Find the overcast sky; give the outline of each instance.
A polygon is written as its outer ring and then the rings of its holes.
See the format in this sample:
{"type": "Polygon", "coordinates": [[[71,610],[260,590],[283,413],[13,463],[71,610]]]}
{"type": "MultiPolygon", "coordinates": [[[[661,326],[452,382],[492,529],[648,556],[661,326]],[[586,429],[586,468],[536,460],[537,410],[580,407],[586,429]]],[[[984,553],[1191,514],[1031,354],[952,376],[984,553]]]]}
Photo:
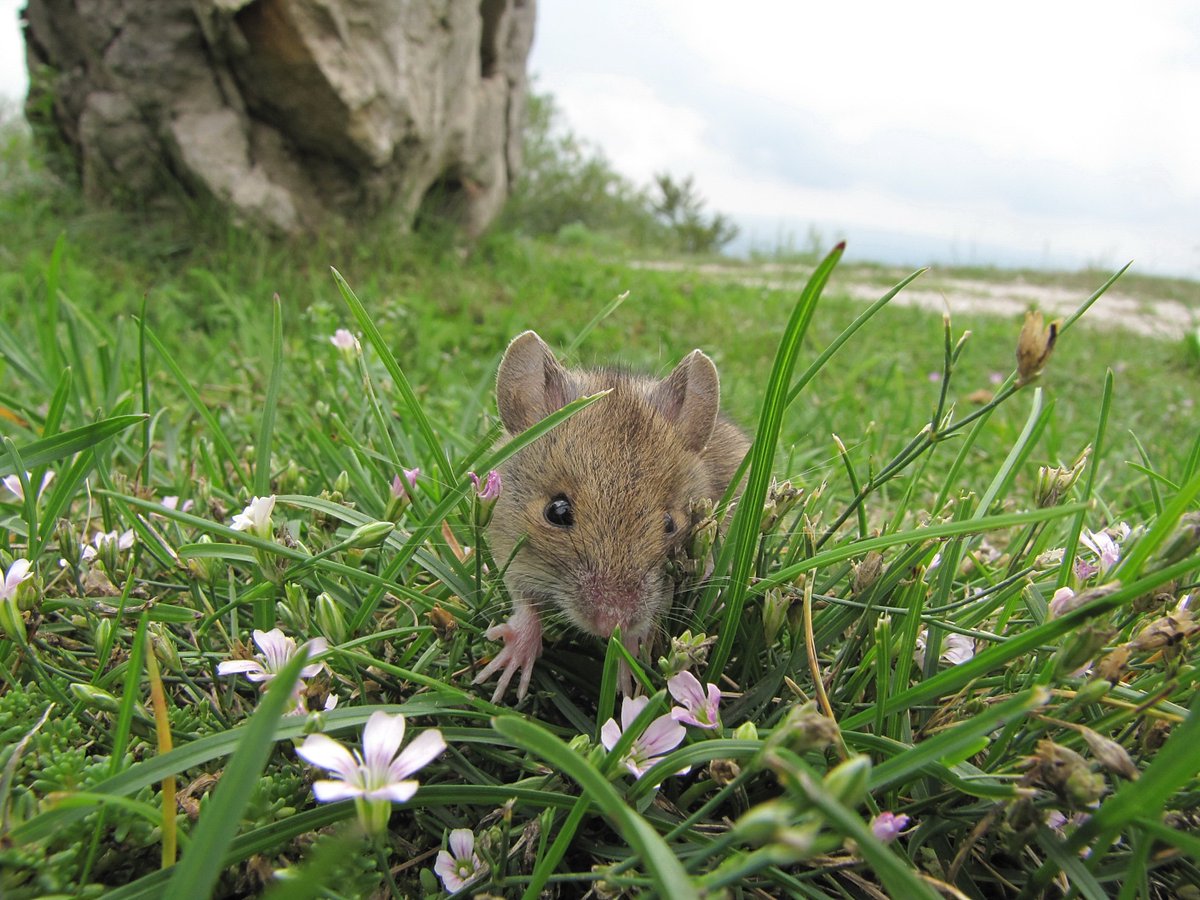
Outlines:
{"type": "MultiPolygon", "coordinates": [[[[848,238],[850,256],[920,265],[933,262],[1115,267],[1132,258],[1138,270],[1200,277],[1200,14],[1195,0],[1160,0],[1154,3],[1010,0],[1003,4],[944,2],[821,4],[780,0],[604,0],[539,0],[537,34],[529,67],[539,90],[555,95],[570,128],[600,146],[618,170],[643,183],[659,170],[693,175],[712,208],[726,212],[744,227],[737,249],[804,246],[811,226],[827,239],[848,238]]],[[[0,93],[16,98],[24,92],[23,46],[16,25],[19,0],[0,0],[0,93]]]]}

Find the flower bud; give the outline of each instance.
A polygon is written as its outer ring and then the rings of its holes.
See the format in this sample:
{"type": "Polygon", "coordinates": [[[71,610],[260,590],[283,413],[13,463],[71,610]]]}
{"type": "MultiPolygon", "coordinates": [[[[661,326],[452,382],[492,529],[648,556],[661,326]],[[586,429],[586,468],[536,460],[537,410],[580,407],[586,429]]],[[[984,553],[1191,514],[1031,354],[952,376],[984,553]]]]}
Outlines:
{"type": "Polygon", "coordinates": [[[867,796],[871,766],[870,758],[864,754],[856,754],[835,767],[826,774],[823,784],[826,790],[844,805],[854,807],[867,796]]]}
{"type": "Polygon", "coordinates": [[[1167,566],[1184,560],[1200,547],[1200,512],[1191,512],[1182,517],[1175,531],[1158,554],[1158,561],[1161,566],[1167,566]]]}
{"type": "Polygon", "coordinates": [[[715,542],[718,531],[717,520],[710,515],[701,519],[693,526],[687,551],[688,557],[693,560],[706,560],[715,542]]]}
{"type": "Polygon", "coordinates": [[[467,473],[474,486],[476,495],[475,510],[475,522],[478,527],[484,527],[490,522],[496,502],[500,495],[502,488],[502,480],[499,471],[491,470],[482,481],[475,472],[467,473]]]}
{"type": "Polygon", "coordinates": [[[1103,766],[1110,771],[1131,780],[1136,780],[1140,777],[1140,773],[1125,748],[1119,743],[1098,733],[1091,729],[1081,725],[1078,729],[1087,743],[1093,756],[1103,766]]]}
{"type": "Polygon", "coordinates": [[[27,646],[28,642],[27,631],[24,619],[17,605],[15,597],[0,598],[0,629],[7,637],[23,647],[27,646]]]}
{"type": "Polygon", "coordinates": [[[120,704],[117,698],[107,691],[89,684],[76,682],[69,685],[71,693],[87,707],[107,712],[118,712],[120,704]]]}
{"type": "Polygon", "coordinates": [[[814,702],[810,701],[800,706],[793,706],[767,739],[766,744],[767,748],[781,746],[799,753],[822,748],[833,742],[838,737],[839,729],[835,722],[818,711],[814,702]]]}
{"type": "Polygon", "coordinates": [[[787,619],[787,614],[791,607],[791,602],[779,588],[770,588],[763,594],[762,620],[764,637],[766,645],[772,646],[787,619]]]}
{"type": "Polygon", "coordinates": [[[55,535],[60,555],[72,569],[76,569],[80,566],[82,549],[78,535],[73,525],[66,518],[61,518],[56,522],[55,535]]]}
{"type": "Polygon", "coordinates": [[[355,528],[347,538],[346,543],[349,548],[368,549],[378,546],[396,528],[392,521],[371,521],[363,524],[355,528]]]}
{"type": "Polygon", "coordinates": [[[773,841],[780,830],[787,827],[795,815],[795,809],[789,801],[775,798],[753,806],[739,817],[734,824],[733,830],[741,839],[753,845],[761,845],[773,841]]]}
{"type": "Polygon", "coordinates": [[[444,643],[450,640],[456,632],[458,625],[458,621],[454,613],[443,608],[440,604],[436,604],[428,613],[427,617],[439,640],[444,643]]]}
{"type": "Polygon", "coordinates": [[[166,626],[161,623],[152,623],[148,625],[147,631],[150,641],[150,647],[157,659],[167,670],[177,673],[183,672],[183,666],[173,638],[166,626]]]}
{"type": "Polygon", "coordinates": [[[1104,628],[1089,622],[1073,634],[1062,646],[1056,655],[1055,666],[1056,673],[1060,676],[1069,675],[1086,666],[1113,636],[1115,632],[1111,629],[1104,628]]]}
{"type": "Polygon", "coordinates": [[[732,733],[732,738],[736,740],[758,740],[758,731],[756,725],[751,721],[746,721],[736,727],[732,733]]]}
{"type": "Polygon", "coordinates": [[[336,477],[331,489],[344,497],[350,491],[350,479],[347,471],[342,469],[336,477]]]}
{"type": "Polygon", "coordinates": [[[103,648],[109,644],[115,630],[114,619],[105,617],[99,617],[94,620],[92,625],[93,645],[98,652],[103,648]]]}
{"type": "Polygon", "coordinates": [[[716,640],[715,636],[709,637],[701,631],[694,636],[688,628],[680,636],[671,638],[671,646],[667,657],[660,658],[658,662],[660,669],[667,678],[671,677],[686,669],[702,670],[706,663],[708,650],[716,640]]]}
{"type": "Polygon", "coordinates": [[[343,643],[347,637],[347,627],[341,607],[333,597],[326,592],[322,592],[316,597],[314,617],[321,635],[325,636],[331,644],[336,645],[343,643]]]}
{"type": "Polygon", "coordinates": [[[1018,339],[1017,352],[1018,386],[1022,386],[1034,380],[1045,367],[1053,351],[1057,339],[1060,323],[1057,319],[1045,326],[1043,314],[1037,311],[1028,311],[1018,339]]]}
{"type": "MultiPolygon", "coordinates": [[[[188,556],[186,563],[187,569],[192,576],[204,584],[211,584],[217,574],[219,563],[214,557],[202,556],[188,556]]],[[[207,534],[201,534],[196,542],[200,544],[211,544],[213,541],[211,536],[207,534]]]]}
{"type": "Polygon", "coordinates": [[[802,489],[794,488],[789,480],[778,484],[773,479],[764,506],[763,514],[760,523],[760,531],[764,534],[770,533],[781,518],[787,514],[799,501],[803,494],[802,489]]]}
{"type": "Polygon", "coordinates": [[[1076,482],[1085,467],[1091,449],[1090,444],[1079,454],[1070,468],[1060,467],[1039,467],[1035,490],[1035,499],[1038,506],[1044,508],[1057,505],[1076,482]]]}

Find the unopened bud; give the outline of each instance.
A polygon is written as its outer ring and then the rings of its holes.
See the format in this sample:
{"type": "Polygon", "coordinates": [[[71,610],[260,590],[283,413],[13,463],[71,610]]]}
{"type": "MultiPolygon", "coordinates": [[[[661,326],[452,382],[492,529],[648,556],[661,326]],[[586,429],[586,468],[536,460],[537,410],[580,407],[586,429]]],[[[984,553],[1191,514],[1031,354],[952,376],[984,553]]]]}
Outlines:
{"type": "Polygon", "coordinates": [[[340,494],[344,497],[350,490],[350,478],[346,470],[342,470],[336,477],[332,486],[332,490],[340,494]]]}
{"type": "Polygon", "coordinates": [[[69,685],[71,693],[87,707],[107,712],[118,712],[120,704],[117,698],[107,691],[89,684],[76,682],[69,685]]]}
{"type": "Polygon", "coordinates": [[[789,480],[778,484],[773,480],[764,504],[763,514],[760,523],[760,531],[764,534],[770,533],[781,518],[787,514],[799,501],[803,493],[801,489],[795,488],[789,480]]]}
{"type": "Polygon", "coordinates": [[[733,829],[738,836],[752,845],[761,845],[773,841],[780,830],[787,827],[795,815],[794,806],[789,802],[778,798],[755,805],[740,816],[734,824],[733,829]]]}
{"type": "Polygon", "coordinates": [[[148,627],[148,632],[151,650],[155,655],[157,659],[167,670],[178,673],[183,671],[182,663],[173,638],[166,626],[160,623],[151,623],[148,627]]]}
{"type": "Polygon", "coordinates": [[[337,645],[343,643],[347,636],[347,628],[341,607],[333,597],[326,592],[322,592],[316,597],[314,616],[320,633],[327,638],[330,644],[337,645]]]}
{"type": "Polygon", "coordinates": [[[1070,468],[1060,467],[1039,467],[1035,490],[1035,499],[1038,506],[1044,508],[1057,505],[1076,482],[1085,467],[1091,448],[1089,444],[1079,455],[1070,468]]]}
{"type": "Polygon", "coordinates": [[[1023,386],[1036,378],[1045,367],[1053,351],[1057,339],[1060,323],[1057,319],[1045,326],[1043,314],[1037,311],[1028,311],[1018,339],[1017,352],[1018,386],[1023,386]]]}
{"type": "Polygon", "coordinates": [[[867,796],[871,766],[870,758],[864,754],[856,754],[835,767],[826,774],[823,783],[826,790],[842,804],[853,807],[867,796]]]}
{"type": "Polygon", "coordinates": [[[787,614],[791,606],[791,602],[779,588],[770,588],[763,595],[762,617],[764,637],[767,646],[774,645],[777,637],[787,619],[787,614]]]}
{"type": "Polygon", "coordinates": [[[717,521],[711,516],[707,516],[696,523],[692,530],[687,552],[689,558],[693,560],[706,560],[714,544],[718,531],[717,521]]]}
{"type": "Polygon", "coordinates": [[[814,702],[810,701],[801,706],[792,707],[782,721],[773,731],[767,740],[767,747],[782,746],[799,753],[822,748],[833,742],[840,735],[836,722],[819,712],[814,702]]]}
{"type": "Polygon", "coordinates": [[[109,645],[115,629],[114,620],[110,618],[102,617],[94,620],[92,627],[93,641],[93,645],[98,652],[103,648],[109,645]]]}
{"type": "Polygon", "coordinates": [[[1082,667],[1086,666],[1113,636],[1114,631],[1089,623],[1081,628],[1064,643],[1056,656],[1055,667],[1058,675],[1067,675],[1076,672],[1082,667]]]}
{"type": "MultiPolygon", "coordinates": [[[[218,561],[211,556],[188,556],[186,564],[189,573],[199,581],[205,583],[211,583],[214,579],[217,572],[218,561]]],[[[201,534],[197,540],[197,544],[213,544],[213,538],[207,534],[201,534]]]]}
{"type": "Polygon", "coordinates": [[[1163,567],[1182,561],[1195,552],[1200,546],[1200,512],[1193,512],[1185,515],[1181,518],[1178,526],[1158,555],[1159,562],[1163,567]]]}
{"type": "Polygon", "coordinates": [[[1140,777],[1140,773],[1125,748],[1117,742],[1100,734],[1085,726],[1080,726],[1078,730],[1088,744],[1092,754],[1099,763],[1110,771],[1131,780],[1135,780],[1140,777]]]}
{"type": "Polygon", "coordinates": [[[758,730],[755,724],[751,721],[746,721],[735,728],[732,733],[732,738],[736,740],[758,740],[758,730]]]}
{"type": "Polygon", "coordinates": [[[502,490],[502,479],[499,471],[491,470],[483,480],[475,472],[469,472],[468,476],[475,488],[475,521],[477,526],[484,527],[489,524],[496,503],[502,490]]]}
{"type": "Polygon", "coordinates": [[[73,569],[77,569],[80,565],[82,549],[78,535],[73,525],[66,518],[61,518],[56,522],[55,534],[60,556],[66,561],[67,565],[73,569]]]}
{"type": "Polygon", "coordinates": [[[24,619],[14,597],[0,598],[0,630],[12,640],[22,647],[27,646],[27,631],[24,619]]]}
{"type": "Polygon", "coordinates": [[[709,649],[716,640],[716,636],[710,637],[702,632],[693,635],[689,628],[678,636],[672,638],[668,655],[659,659],[658,664],[665,677],[671,677],[682,671],[690,669],[700,670],[705,666],[709,649]]]}
{"type": "Polygon", "coordinates": [[[1121,645],[1100,659],[1094,668],[1095,675],[1107,686],[1111,687],[1121,681],[1128,667],[1128,661],[1131,654],[1131,650],[1128,645],[1121,645]]]}
{"type": "Polygon", "coordinates": [[[351,548],[362,549],[369,549],[377,546],[394,530],[395,526],[393,522],[380,520],[365,523],[355,528],[347,538],[346,545],[351,548]]]}

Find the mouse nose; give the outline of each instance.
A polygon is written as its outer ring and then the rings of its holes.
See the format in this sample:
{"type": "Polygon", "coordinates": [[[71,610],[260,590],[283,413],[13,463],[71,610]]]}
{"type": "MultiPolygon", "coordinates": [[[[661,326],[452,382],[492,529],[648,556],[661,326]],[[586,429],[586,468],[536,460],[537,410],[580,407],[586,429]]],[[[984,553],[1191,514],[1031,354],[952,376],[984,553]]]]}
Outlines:
{"type": "Polygon", "coordinates": [[[583,614],[588,621],[594,634],[601,637],[609,637],[619,625],[624,633],[628,633],[631,625],[638,617],[641,611],[642,603],[640,585],[600,575],[592,575],[582,583],[583,614]]]}

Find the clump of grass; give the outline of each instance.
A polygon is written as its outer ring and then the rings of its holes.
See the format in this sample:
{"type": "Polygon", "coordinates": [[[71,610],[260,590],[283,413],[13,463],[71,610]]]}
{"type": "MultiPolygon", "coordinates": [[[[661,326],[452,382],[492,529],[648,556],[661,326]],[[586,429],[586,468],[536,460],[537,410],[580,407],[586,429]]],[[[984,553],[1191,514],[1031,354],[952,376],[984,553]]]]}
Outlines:
{"type": "MultiPolygon", "coordinates": [[[[185,883],[221,893],[436,895],[448,870],[475,876],[471,889],[507,895],[649,892],[680,898],[725,890],[796,896],[990,894],[1170,895],[1197,881],[1195,741],[1200,735],[1194,631],[1200,438],[1172,451],[1148,439],[1131,467],[1114,462],[1116,379],[1087,375],[1090,394],[1056,406],[1050,385],[1100,287],[1061,328],[1054,351],[1035,346],[973,405],[958,399],[974,345],[948,321],[922,324],[934,362],[876,373],[896,344],[855,355],[894,292],[832,330],[817,302],[841,252],[824,259],[798,301],[747,314],[754,342],[774,348],[724,367],[737,408],[759,411],[744,495],[691,560],[682,560],[670,641],[646,661],[565,633],[552,640],[520,709],[491,705],[470,681],[493,647],[482,635],[503,606],[472,480],[588,402],[580,401],[495,452],[487,373],[518,317],[484,301],[478,273],[408,275],[409,303],[391,303],[336,276],[299,317],[280,299],[254,308],[210,268],[185,276],[220,297],[238,327],[216,326],[235,346],[165,326],[150,306],[117,323],[72,290],[95,285],[59,243],[27,290],[46,313],[2,336],[5,475],[12,475],[0,545],[6,581],[0,647],[2,882],[6,895],[159,896],[185,883]],[[376,714],[405,715],[411,742],[438,730],[448,747],[413,775],[421,786],[392,810],[385,831],[366,801],[313,802],[311,768],[295,749],[316,732],[355,746],[376,714]],[[687,696],[679,672],[721,690],[716,729],[662,721],[687,696]],[[649,700],[625,711],[616,689],[619,662],[629,664],[649,700]],[[273,661],[261,644],[274,628],[311,650],[273,661]],[[257,652],[270,689],[220,672],[257,652]],[[1062,408],[1071,413],[1070,453],[1045,459],[1062,408]],[[357,336],[331,341],[338,325],[357,336]]],[[[530,316],[564,293],[615,296],[629,275],[618,267],[499,237],[480,251],[511,285],[551,284],[530,299],[530,316]]],[[[664,329],[691,318],[708,346],[721,321],[665,276],[646,276],[642,288],[664,329]]],[[[610,321],[597,321],[588,341],[613,341],[610,321]]],[[[750,311],[750,295],[733,289],[722,299],[750,311]]]]}

